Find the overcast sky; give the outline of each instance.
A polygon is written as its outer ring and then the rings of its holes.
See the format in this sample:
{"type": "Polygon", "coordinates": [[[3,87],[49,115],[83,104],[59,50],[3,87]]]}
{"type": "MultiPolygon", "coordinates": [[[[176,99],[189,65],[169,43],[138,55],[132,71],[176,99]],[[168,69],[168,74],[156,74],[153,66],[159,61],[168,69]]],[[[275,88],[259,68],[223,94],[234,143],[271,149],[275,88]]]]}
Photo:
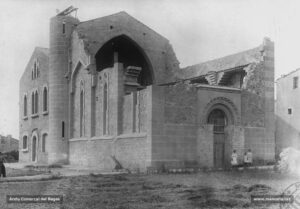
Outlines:
{"type": "Polygon", "coordinates": [[[276,78],[300,67],[300,31],[299,27],[300,15],[300,1],[286,0],[108,0],[86,0],[82,1],[70,0],[0,0],[0,73],[0,134],[12,134],[15,138],[19,138],[19,119],[18,110],[19,80],[32,53],[35,46],[48,47],[49,43],[49,18],[56,15],[56,9],[61,11],[71,5],[78,8],[78,18],[83,21],[107,15],[121,11],[125,11],[168,39],[173,46],[181,67],[198,63],[255,47],[262,43],[263,37],[269,36],[275,43],[275,62],[276,78]]]}

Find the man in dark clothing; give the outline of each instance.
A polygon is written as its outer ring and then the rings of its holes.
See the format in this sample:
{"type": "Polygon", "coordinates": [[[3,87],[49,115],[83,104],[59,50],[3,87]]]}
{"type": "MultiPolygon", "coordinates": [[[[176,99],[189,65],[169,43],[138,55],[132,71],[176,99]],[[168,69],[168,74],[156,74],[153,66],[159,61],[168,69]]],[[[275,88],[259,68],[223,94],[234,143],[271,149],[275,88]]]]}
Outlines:
{"type": "Polygon", "coordinates": [[[6,169],[4,164],[4,160],[2,156],[0,158],[0,177],[3,176],[1,177],[6,177],[6,169]]]}

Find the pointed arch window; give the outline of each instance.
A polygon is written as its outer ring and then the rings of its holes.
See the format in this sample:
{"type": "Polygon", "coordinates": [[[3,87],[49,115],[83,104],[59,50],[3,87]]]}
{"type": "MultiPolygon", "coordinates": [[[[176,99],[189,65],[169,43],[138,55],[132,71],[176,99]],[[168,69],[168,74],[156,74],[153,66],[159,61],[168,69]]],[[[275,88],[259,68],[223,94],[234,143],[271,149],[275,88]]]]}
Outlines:
{"type": "Polygon", "coordinates": [[[108,131],[108,88],[107,83],[104,84],[103,95],[103,99],[104,97],[103,102],[103,135],[105,135],[109,134],[108,131]]]}
{"type": "Polygon", "coordinates": [[[34,105],[35,107],[35,99],[34,92],[32,92],[31,99],[31,113],[34,114],[35,114],[35,110],[34,105]]]}
{"type": "Polygon", "coordinates": [[[84,135],[84,117],[85,107],[84,103],[85,99],[84,94],[84,87],[83,82],[81,82],[80,95],[80,109],[79,107],[80,111],[79,109],[80,113],[79,111],[80,121],[79,121],[80,123],[80,137],[83,137],[84,135]]]}
{"type": "Polygon", "coordinates": [[[37,78],[37,65],[35,60],[34,67],[34,78],[37,78]]]}
{"type": "Polygon", "coordinates": [[[38,93],[36,90],[35,95],[35,106],[34,104],[35,107],[34,108],[35,112],[33,113],[37,114],[38,112],[38,93]]]}
{"type": "Polygon", "coordinates": [[[26,117],[27,117],[27,95],[24,95],[23,102],[23,116],[26,117]]]}
{"type": "Polygon", "coordinates": [[[39,69],[39,64],[38,60],[35,60],[33,66],[31,74],[32,80],[33,80],[39,77],[39,72],[40,74],[39,69]]]}
{"type": "Polygon", "coordinates": [[[43,92],[43,111],[44,113],[48,111],[48,91],[47,87],[44,87],[43,92]]]}

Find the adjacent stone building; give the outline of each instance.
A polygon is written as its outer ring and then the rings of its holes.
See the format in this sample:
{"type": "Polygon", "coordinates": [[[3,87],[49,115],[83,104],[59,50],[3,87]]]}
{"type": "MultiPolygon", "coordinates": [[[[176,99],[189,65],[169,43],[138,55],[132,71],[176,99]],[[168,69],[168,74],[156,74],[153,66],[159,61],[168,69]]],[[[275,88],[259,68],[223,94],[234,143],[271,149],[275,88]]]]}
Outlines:
{"type": "Polygon", "coordinates": [[[13,151],[18,151],[19,149],[19,141],[11,136],[11,135],[4,136],[0,135],[0,151],[1,153],[5,153],[13,151]]]}
{"type": "Polygon", "coordinates": [[[276,89],[277,87],[276,96],[276,154],[278,154],[285,148],[289,147],[293,147],[300,150],[300,99],[299,101],[300,93],[299,79],[300,75],[300,69],[295,70],[286,75],[281,76],[276,82],[276,89]]]}
{"type": "Polygon", "coordinates": [[[232,150],[236,149],[241,157],[245,150],[251,148],[256,161],[273,161],[275,146],[274,131],[274,44],[266,38],[261,45],[250,50],[215,60],[181,69],[175,54],[168,40],[126,13],[122,12],[85,22],[81,22],[66,12],[62,12],[50,20],[50,49],[36,48],[20,81],[20,161],[42,163],[68,163],[72,165],[87,166],[110,171],[115,165],[113,158],[117,159],[125,168],[145,170],[149,167],[185,167],[192,166],[225,168],[229,163],[232,150]]]}

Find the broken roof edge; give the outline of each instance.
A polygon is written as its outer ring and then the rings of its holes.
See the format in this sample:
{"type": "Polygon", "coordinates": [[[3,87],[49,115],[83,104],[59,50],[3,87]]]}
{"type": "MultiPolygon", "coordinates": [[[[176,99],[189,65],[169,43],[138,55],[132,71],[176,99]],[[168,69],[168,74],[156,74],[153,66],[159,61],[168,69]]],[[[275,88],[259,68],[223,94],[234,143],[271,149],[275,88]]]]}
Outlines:
{"type": "MultiPolygon", "coordinates": [[[[236,67],[224,69],[225,70],[213,71],[209,71],[206,73],[198,75],[186,76],[185,78],[181,78],[178,80],[173,82],[187,81],[190,81],[195,80],[200,78],[204,78],[210,74],[214,72],[218,73],[235,71],[238,70],[243,69],[251,64],[252,63],[248,63],[248,64],[236,66],[236,67]]],[[[180,69],[180,71],[182,70],[184,69],[180,69]]]]}
{"type": "Polygon", "coordinates": [[[49,48],[36,46],[34,49],[33,54],[35,50],[43,52],[44,54],[48,56],[49,54],[49,48]]]}
{"type": "Polygon", "coordinates": [[[49,58],[49,50],[48,48],[36,46],[35,48],[34,46],[33,52],[32,52],[30,57],[27,63],[25,68],[24,68],[23,72],[20,77],[19,79],[19,83],[21,81],[25,73],[27,68],[28,68],[31,61],[35,55],[36,53],[40,53],[41,55],[41,53],[45,56],[49,58]]]}
{"type": "MultiPolygon", "coordinates": [[[[175,85],[176,84],[182,82],[186,82],[195,80],[200,78],[204,78],[208,75],[210,74],[208,73],[206,74],[205,74],[197,76],[186,78],[181,78],[177,80],[164,83],[159,84],[159,86],[175,85]]],[[[237,70],[242,69],[243,69],[251,64],[251,63],[248,64],[239,66],[232,68],[227,69],[219,71],[218,72],[218,73],[223,72],[228,72],[237,70]]]]}
{"type": "MultiPolygon", "coordinates": [[[[231,54],[221,57],[213,59],[208,60],[197,64],[191,65],[184,67],[180,68],[183,70],[199,65],[207,64],[211,62],[215,62],[219,60],[222,60],[227,58],[236,56],[240,55],[245,54],[252,51],[261,51],[262,47],[262,45],[259,45],[259,46],[245,50],[235,53],[231,54]]],[[[249,63],[250,65],[250,62],[249,63]]]]}
{"type": "Polygon", "coordinates": [[[239,88],[225,86],[215,85],[206,84],[192,83],[188,83],[186,82],[190,80],[178,80],[180,81],[175,81],[163,84],[158,85],[161,86],[173,86],[181,83],[185,83],[190,86],[196,88],[211,89],[224,91],[228,91],[241,93],[243,89],[239,88]]]}
{"type": "Polygon", "coordinates": [[[239,92],[243,91],[239,88],[232,87],[222,86],[216,85],[202,84],[198,84],[194,86],[197,88],[205,88],[218,89],[222,90],[235,91],[239,92]]]}

